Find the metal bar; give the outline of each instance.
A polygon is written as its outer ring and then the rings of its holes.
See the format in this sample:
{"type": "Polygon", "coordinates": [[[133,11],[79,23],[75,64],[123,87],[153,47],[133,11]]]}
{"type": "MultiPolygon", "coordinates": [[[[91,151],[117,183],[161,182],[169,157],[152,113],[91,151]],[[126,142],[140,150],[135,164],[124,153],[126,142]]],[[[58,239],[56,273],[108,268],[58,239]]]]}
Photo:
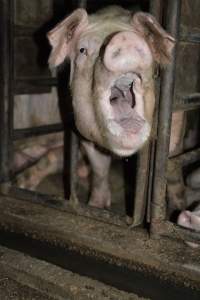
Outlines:
{"type": "MultiPolygon", "coordinates": [[[[146,207],[148,212],[148,210],[146,202],[147,200],[147,193],[151,192],[149,189],[149,184],[151,184],[151,182],[148,183],[149,175],[151,171],[150,170],[150,154],[154,153],[150,149],[154,147],[153,137],[152,136],[152,141],[147,144],[142,151],[141,150],[138,156],[137,167],[136,186],[134,203],[133,218],[133,222],[131,226],[132,227],[134,227],[140,225],[144,220],[145,213],[146,207]]],[[[150,12],[155,16],[158,21],[161,21],[162,15],[162,4],[160,0],[153,0],[151,1],[150,2],[150,12]]],[[[153,118],[155,119],[153,126],[155,130],[157,119],[157,118],[153,118]]],[[[159,90],[159,86],[157,86],[158,91],[159,90]]]]}
{"type": "Polygon", "coordinates": [[[187,33],[189,34],[184,34],[186,35],[182,34],[180,36],[180,42],[189,43],[191,43],[200,44],[200,34],[196,33],[187,33]]]}
{"type": "Polygon", "coordinates": [[[81,8],[87,8],[87,0],[78,0],[78,7],[81,8]]]}
{"type": "Polygon", "coordinates": [[[198,109],[200,105],[200,93],[194,93],[186,96],[182,95],[179,95],[178,98],[181,99],[179,102],[174,103],[173,108],[173,110],[182,110],[186,111],[196,109],[198,109]]]}
{"type": "Polygon", "coordinates": [[[161,0],[151,0],[150,3],[150,5],[149,10],[151,14],[155,16],[155,18],[159,21],[161,21],[162,15],[162,4],[163,4],[161,0]]]}
{"type": "Polygon", "coordinates": [[[22,129],[15,129],[13,132],[13,137],[12,135],[13,140],[16,140],[30,137],[42,135],[49,134],[57,132],[63,131],[64,127],[63,124],[59,123],[56,124],[48,125],[46,125],[22,129]]]}
{"type": "Polygon", "coordinates": [[[48,77],[50,78],[20,78],[14,81],[14,91],[15,95],[28,94],[33,94],[37,92],[38,94],[43,93],[48,93],[51,91],[50,88],[58,85],[57,79],[56,78],[52,78],[48,77]]]}
{"type": "Polygon", "coordinates": [[[27,27],[20,25],[15,25],[14,28],[14,36],[17,37],[30,37],[33,33],[34,35],[35,31],[39,28],[35,27],[29,27],[25,26],[27,27]]]}
{"type": "MultiPolygon", "coordinates": [[[[160,76],[155,80],[155,100],[156,98],[155,105],[155,111],[153,119],[152,132],[152,139],[150,145],[150,152],[149,157],[150,161],[149,165],[148,182],[147,199],[146,220],[147,223],[150,223],[151,215],[151,204],[153,189],[154,169],[155,154],[156,146],[156,142],[158,123],[158,116],[159,100],[161,84],[160,80],[160,76]]],[[[163,14],[163,1],[159,0],[153,0],[151,1],[150,2],[150,13],[155,16],[158,21],[162,24],[163,14]]],[[[157,75],[160,75],[160,70],[159,69],[159,74],[157,75]]]]}
{"type": "MultiPolygon", "coordinates": [[[[175,71],[176,53],[176,46],[172,56],[172,61],[170,65],[163,71],[161,81],[162,79],[160,102],[160,109],[158,117],[158,138],[156,147],[156,151],[155,170],[152,202],[151,217],[151,233],[156,235],[157,231],[158,223],[164,221],[166,216],[166,196],[167,176],[166,178],[167,170],[167,163],[169,148],[170,134],[171,124],[172,106],[172,102],[174,94],[175,71]]],[[[168,3],[166,20],[167,20],[166,28],[177,40],[179,27],[180,12],[181,0],[169,0],[168,3]]]]}
{"type": "Polygon", "coordinates": [[[170,158],[170,161],[174,162],[178,161],[178,162],[180,165],[180,167],[187,166],[189,164],[191,164],[197,161],[200,161],[200,148],[193,150],[183,154],[175,156],[175,157],[170,158]]]}
{"type": "Polygon", "coordinates": [[[133,227],[140,225],[144,220],[145,213],[146,207],[146,196],[148,183],[149,165],[150,159],[149,161],[150,153],[150,143],[148,143],[142,150],[139,154],[138,157],[137,170],[136,183],[136,187],[134,203],[133,221],[132,226],[133,227]]]}
{"type": "Polygon", "coordinates": [[[13,53],[12,32],[13,12],[12,1],[5,0],[1,0],[0,3],[0,61],[0,182],[4,182],[9,180],[10,174],[10,167],[12,152],[12,144],[10,138],[12,130],[13,124],[13,93],[12,89],[13,71],[13,65],[12,61],[13,53]]]}
{"type": "MultiPolygon", "coordinates": [[[[79,144],[78,138],[72,131],[71,136],[71,140],[70,159],[70,167],[69,165],[70,171],[70,204],[71,202],[72,206],[77,207],[79,204],[79,200],[77,196],[76,189],[77,181],[76,170],[78,158],[79,144]]],[[[77,3],[77,7],[87,9],[87,0],[78,0],[77,3]]]]}
{"type": "Polygon", "coordinates": [[[70,198],[71,202],[75,204],[75,205],[79,202],[76,191],[77,178],[76,171],[78,158],[78,154],[79,146],[78,138],[72,131],[71,136],[71,141],[70,166],[70,198]]]}
{"type": "Polygon", "coordinates": [[[17,78],[15,81],[15,88],[17,88],[17,85],[21,85],[22,83],[24,84],[38,86],[57,86],[58,82],[57,78],[53,78],[49,77],[45,78],[37,78],[39,77],[35,78],[26,77],[24,78],[17,78]]]}
{"type": "Polygon", "coordinates": [[[19,188],[11,184],[5,192],[5,195],[32,203],[36,203],[44,206],[54,208],[58,210],[67,212],[71,214],[74,214],[101,221],[107,224],[113,224],[122,227],[127,227],[126,222],[125,224],[124,216],[117,215],[110,211],[106,210],[100,210],[96,208],[90,207],[79,202],[75,204],[70,201],[65,201],[65,199],[54,195],[45,194],[35,191],[28,190],[19,188]]]}
{"type": "Polygon", "coordinates": [[[199,230],[198,232],[194,230],[180,226],[168,221],[164,222],[163,221],[162,225],[159,225],[158,229],[159,235],[160,235],[164,237],[169,237],[173,239],[176,239],[184,241],[193,242],[197,244],[200,244],[200,234],[199,230]]]}

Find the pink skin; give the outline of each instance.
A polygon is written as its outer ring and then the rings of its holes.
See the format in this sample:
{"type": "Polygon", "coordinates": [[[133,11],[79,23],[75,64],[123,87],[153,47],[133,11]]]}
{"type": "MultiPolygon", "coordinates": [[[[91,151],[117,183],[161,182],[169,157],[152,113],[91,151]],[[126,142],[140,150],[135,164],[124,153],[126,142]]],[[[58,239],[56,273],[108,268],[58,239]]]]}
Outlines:
{"type": "MultiPolygon", "coordinates": [[[[186,228],[192,229],[198,231],[200,231],[200,210],[193,211],[193,212],[186,210],[184,211],[182,211],[179,216],[177,222],[178,224],[186,228]]],[[[190,246],[194,248],[198,248],[199,246],[200,245],[190,242],[185,242],[190,246]]]]}
{"type": "Polygon", "coordinates": [[[109,71],[115,72],[126,73],[135,70],[135,72],[145,70],[152,65],[153,59],[151,52],[147,44],[144,39],[143,39],[134,32],[128,31],[123,31],[115,34],[107,46],[104,55],[104,64],[109,71]]]}

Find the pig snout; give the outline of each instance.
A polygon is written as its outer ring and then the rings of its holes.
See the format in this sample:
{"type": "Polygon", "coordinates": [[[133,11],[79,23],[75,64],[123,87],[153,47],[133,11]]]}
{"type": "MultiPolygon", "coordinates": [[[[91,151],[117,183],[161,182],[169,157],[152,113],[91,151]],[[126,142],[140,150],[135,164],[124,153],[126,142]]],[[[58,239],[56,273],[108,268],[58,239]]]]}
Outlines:
{"type": "Polygon", "coordinates": [[[108,40],[106,45],[104,45],[103,62],[105,66],[109,71],[116,72],[129,72],[135,70],[141,70],[146,67],[152,65],[152,55],[150,49],[146,43],[143,39],[133,32],[129,31],[122,31],[116,33],[108,40]]]}

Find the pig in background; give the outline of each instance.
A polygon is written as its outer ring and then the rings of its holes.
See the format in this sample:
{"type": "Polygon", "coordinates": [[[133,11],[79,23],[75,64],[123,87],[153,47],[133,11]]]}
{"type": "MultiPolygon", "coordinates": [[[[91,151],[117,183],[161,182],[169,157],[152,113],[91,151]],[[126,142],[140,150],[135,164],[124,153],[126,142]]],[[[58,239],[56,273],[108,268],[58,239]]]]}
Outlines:
{"type": "MultiPolygon", "coordinates": [[[[197,231],[200,231],[200,172],[199,163],[197,162],[183,168],[179,165],[170,165],[171,171],[174,167],[174,178],[172,175],[168,180],[168,212],[169,216],[175,211],[175,219],[172,219],[179,225],[183,227],[197,231]]],[[[200,122],[199,117],[199,111],[189,111],[187,113],[180,111],[173,114],[172,119],[172,125],[170,145],[170,155],[175,156],[179,154],[198,147],[199,145],[199,126],[200,122]],[[173,134],[174,130],[176,134],[173,134]]],[[[194,248],[199,248],[198,244],[192,243],[186,241],[186,244],[194,248]]]]}
{"type": "MultiPolygon", "coordinates": [[[[17,181],[17,185],[23,188],[35,189],[42,179],[49,174],[59,171],[63,168],[63,136],[62,132],[57,134],[53,134],[16,141],[14,145],[13,172],[18,173],[23,170],[29,165],[31,164],[32,166],[17,176],[16,181],[17,181]],[[56,158],[54,156],[59,153],[56,158]],[[48,159],[50,160],[48,164],[48,159]]],[[[16,95],[14,101],[14,128],[17,129],[29,128],[30,127],[58,123],[61,121],[58,106],[58,101],[55,88],[51,93],[45,94],[23,95],[16,95]]]]}
{"type": "MultiPolygon", "coordinates": [[[[197,231],[200,231],[200,203],[198,203],[196,207],[190,211],[191,210],[183,210],[179,215],[177,220],[177,224],[183,227],[197,231]]],[[[186,241],[187,244],[193,248],[199,248],[199,245],[192,242],[190,242],[186,241]]]]}

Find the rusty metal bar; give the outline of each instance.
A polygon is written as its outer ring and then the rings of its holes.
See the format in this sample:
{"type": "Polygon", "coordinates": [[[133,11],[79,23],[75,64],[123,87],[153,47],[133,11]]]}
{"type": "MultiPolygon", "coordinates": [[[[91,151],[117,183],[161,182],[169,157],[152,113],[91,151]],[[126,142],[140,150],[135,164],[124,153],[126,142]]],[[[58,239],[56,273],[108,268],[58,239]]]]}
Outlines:
{"type": "Polygon", "coordinates": [[[12,144],[10,139],[11,137],[13,125],[13,95],[12,86],[13,76],[12,78],[13,70],[13,64],[12,60],[13,54],[12,32],[13,12],[12,1],[5,0],[1,0],[0,3],[0,67],[0,147],[0,182],[4,182],[9,180],[10,174],[10,168],[12,152],[12,144]]]}
{"type": "MultiPolygon", "coordinates": [[[[158,136],[156,153],[155,170],[153,193],[151,215],[151,233],[156,235],[158,228],[157,228],[159,223],[165,220],[166,214],[166,194],[167,176],[166,178],[167,170],[167,163],[169,148],[170,136],[171,122],[172,108],[172,104],[174,93],[175,74],[176,52],[176,46],[172,56],[172,61],[170,65],[167,69],[163,71],[162,75],[161,84],[160,109],[158,117],[158,136]]],[[[179,25],[181,2],[180,0],[169,0],[168,3],[166,21],[166,30],[171,33],[173,37],[177,39],[179,31],[179,25]]]]}
{"type": "Polygon", "coordinates": [[[22,129],[15,129],[13,132],[13,140],[16,140],[30,137],[42,135],[49,134],[57,132],[63,131],[64,127],[63,124],[59,123],[56,124],[48,125],[46,125],[40,126],[28,128],[22,129]]]}

